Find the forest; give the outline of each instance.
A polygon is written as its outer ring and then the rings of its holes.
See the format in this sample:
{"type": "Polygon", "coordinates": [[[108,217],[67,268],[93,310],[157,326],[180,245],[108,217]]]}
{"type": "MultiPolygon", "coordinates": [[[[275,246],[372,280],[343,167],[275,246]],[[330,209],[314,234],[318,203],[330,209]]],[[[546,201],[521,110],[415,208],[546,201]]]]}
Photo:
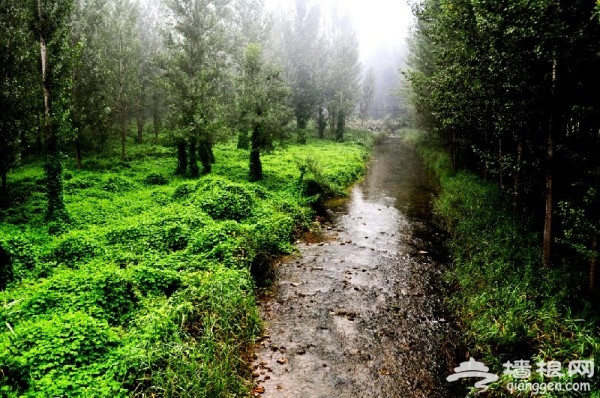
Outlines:
{"type": "MultiPolygon", "coordinates": [[[[424,155],[440,175],[442,192],[436,203],[436,212],[452,235],[449,244],[455,266],[446,279],[457,293],[449,303],[464,326],[466,344],[476,356],[501,369],[506,359],[519,357],[542,361],[552,359],[565,363],[570,359],[591,358],[600,363],[598,248],[600,222],[600,3],[593,1],[536,0],[532,1],[460,1],[426,0],[414,5],[417,23],[411,44],[412,49],[411,68],[404,73],[412,89],[415,122],[420,129],[424,155]]],[[[493,396],[503,396],[500,388],[494,388],[493,396]]],[[[506,386],[509,380],[505,377],[497,384],[506,386]]],[[[591,396],[599,396],[597,382],[591,396]]]]}
{"type": "Polygon", "coordinates": [[[325,13],[305,0],[296,0],[291,11],[266,11],[262,0],[0,0],[1,49],[0,128],[0,286],[2,330],[0,334],[0,396],[114,397],[123,396],[241,396],[251,389],[247,354],[261,329],[254,288],[266,278],[266,268],[274,255],[293,251],[292,240],[312,223],[315,205],[326,197],[345,194],[344,188],[363,175],[371,136],[348,125],[360,101],[363,119],[374,96],[373,79],[363,85],[357,37],[347,16],[340,12],[325,13]]]}
{"type": "MultiPolygon", "coordinates": [[[[385,49],[362,61],[356,27],[344,10],[308,0],[292,0],[289,8],[268,8],[265,0],[0,0],[0,303],[0,395],[8,397],[231,397],[253,395],[252,348],[264,331],[256,292],[273,282],[271,264],[276,256],[297,252],[294,243],[302,232],[321,228],[315,216],[325,199],[349,195],[347,188],[367,173],[373,146],[391,136],[416,149],[440,182],[433,207],[434,222],[448,233],[449,270],[441,275],[445,310],[460,333],[448,369],[469,357],[481,359],[501,377],[483,396],[531,396],[508,388],[511,379],[502,373],[505,362],[519,358],[535,361],[600,361],[598,249],[600,209],[600,2],[593,0],[411,0],[414,24],[406,49],[385,49]]],[[[590,378],[592,397],[599,397],[600,377],[590,378]]],[[[572,383],[576,378],[564,371],[559,381],[572,383]]],[[[549,381],[534,369],[531,381],[549,381]]],[[[377,376],[392,376],[385,368],[377,376]]]]}

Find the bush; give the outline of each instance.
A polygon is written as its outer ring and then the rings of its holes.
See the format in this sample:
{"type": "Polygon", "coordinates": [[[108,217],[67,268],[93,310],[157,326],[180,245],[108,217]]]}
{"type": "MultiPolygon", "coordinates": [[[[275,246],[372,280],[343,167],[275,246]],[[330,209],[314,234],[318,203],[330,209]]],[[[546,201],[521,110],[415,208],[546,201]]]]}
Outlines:
{"type": "Polygon", "coordinates": [[[135,184],[131,181],[125,178],[118,175],[112,175],[106,178],[105,178],[102,184],[101,188],[106,191],[114,193],[121,192],[125,192],[130,190],[134,188],[135,184]]]}
{"type": "Polygon", "coordinates": [[[170,297],[181,285],[181,279],[177,271],[154,268],[146,266],[139,266],[134,269],[132,277],[136,286],[144,295],[153,294],[164,294],[170,297]]]}
{"type": "Polygon", "coordinates": [[[198,184],[198,191],[196,192],[195,203],[200,207],[215,220],[241,220],[250,216],[254,205],[254,200],[252,195],[245,187],[240,184],[233,183],[223,179],[209,177],[201,180],[198,184]]]}
{"type": "Polygon", "coordinates": [[[37,248],[24,236],[0,233],[0,290],[6,288],[9,283],[15,280],[20,280],[30,273],[35,267],[38,260],[37,248]]]}
{"type": "Polygon", "coordinates": [[[1,343],[0,360],[2,364],[1,391],[5,393],[12,391],[15,395],[28,391],[39,391],[44,396],[85,396],[89,388],[104,391],[103,396],[119,396],[120,384],[117,380],[105,380],[101,384],[102,375],[106,374],[111,364],[106,361],[109,352],[118,345],[118,336],[105,321],[98,320],[87,314],[78,311],[37,318],[20,323],[12,333],[3,333],[1,343]]]}
{"type": "Polygon", "coordinates": [[[87,313],[96,317],[108,320],[112,324],[117,325],[126,322],[137,305],[137,301],[131,281],[125,271],[119,269],[115,266],[103,264],[98,262],[80,270],[66,270],[57,272],[50,278],[29,286],[24,286],[5,295],[4,299],[14,303],[8,311],[4,312],[0,318],[6,322],[15,323],[31,317],[46,315],[55,312],[67,312],[73,310],[87,313]]]}
{"type": "Polygon", "coordinates": [[[168,181],[165,177],[160,174],[152,173],[145,178],[144,182],[148,185],[165,185],[169,182],[168,181]]]}
{"type": "Polygon", "coordinates": [[[195,192],[197,190],[196,189],[195,185],[191,184],[181,184],[174,191],[172,196],[173,200],[178,200],[185,199],[191,196],[191,194],[195,192]]]}
{"type": "Polygon", "coordinates": [[[58,263],[62,263],[72,267],[89,261],[94,258],[103,254],[103,247],[95,239],[91,237],[89,232],[84,232],[76,231],[65,235],[57,242],[51,250],[51,257],[58,263]]]}

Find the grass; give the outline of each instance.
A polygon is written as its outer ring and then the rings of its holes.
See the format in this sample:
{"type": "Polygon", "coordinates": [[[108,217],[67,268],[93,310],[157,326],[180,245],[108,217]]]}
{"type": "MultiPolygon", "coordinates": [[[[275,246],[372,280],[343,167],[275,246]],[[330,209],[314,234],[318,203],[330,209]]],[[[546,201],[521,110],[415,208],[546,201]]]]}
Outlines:
{"type": "Polygon", "coordinates": [[[262,328],[255,298],[256,275],[264,275],[271,256],[292,251],[294,234],[312,222],[312,205],[327,195],[339,195],[364,172],[370,137],[357,131],[344,144],[310,139],[308,145],[289,145],[262,156],[265,179],[258,183],[248,183],[248,152],[236,149],[234,143],[216,145],[213,173],[195,180],[173,176],[176,159],[172,148],[142,144],[128,149],[128,160],[121,163],[116,155],[84,159],[84,170],[77,170],[73,161],[65,160],[64,185],[66,206],[72,221],[57,235],[50,234],[44,219],[45,205],[43,172],[39,163],[23,166],[8,175],[13,206],[0,211],[0,266],[9,283],[0,294],[0,325],[0,395],[10,397],[81,396],[85,397],[166,396],[195,397],[230,397],[247,395],[251,387],[245,355],[262,328]]]}
{"type": "Polygon", "coordinates": [[[531,392],[521,391],[508,392],[509,383],[518,381],[503,373],[503,362],[521,360],[531,360],[533,375],[529,382],[590,382],[592,392],[583,394],[547,391],[545,397],[575,396],[600,397],[600,378],[573,378],[566,375],[568,363],[575,360],[593,359],[596,365],[600,363],[600,323],[591,303],[578,291],[582,278],[567,261],[548,269],[541,266],[541,238],[532,228],[527,216],[510,207],[496,186],[468,172],[451,173],[448,158],[444,153],[423,146],[422,152],[427,162],[438,174],[441,184],[441,193],[435,203],[435,212],[438,219],[451,234],[449,246],[453,259],[453,268],[444,276],[454,292],[447,303],[463,327],[464,337],[462,344],[468,347],[470,355],[486,363],[492,372],[502,376],[483,396],[496,397],[529,397],[531,392]],[[544,378],[536,372],[536,362],[561,361],[565,376],[560,378],[544,378]]]}

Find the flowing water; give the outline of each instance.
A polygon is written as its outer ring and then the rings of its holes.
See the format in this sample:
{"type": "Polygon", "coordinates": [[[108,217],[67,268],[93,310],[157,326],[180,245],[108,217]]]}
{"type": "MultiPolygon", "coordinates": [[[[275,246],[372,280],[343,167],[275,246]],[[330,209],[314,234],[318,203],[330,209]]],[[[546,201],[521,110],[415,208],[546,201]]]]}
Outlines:
{"type": "Polygon", "coordinates": [[[281,259],[274,267],[274,284],[262,302],[262,314],[266,324],[265,334],[256,349],[254,365],[255,389],[253,395],[267,397],[337,398],[348,397],[449,397],[453,395],[445,378],[449,373],[454,348],[450,342],[453,326],[445,317],[442,306],[443,295],[440,279],[444,267],[443,236],[431,226],[431,204],[435,189],[434,181],[413,149],[397,138],[390,138],[376,147],[373,160],[365,179],[353,187],[348,199],[333,201],[327,204],[328,217],[323,221],[319,241],[298,243],[298,254],[281,259]]]}

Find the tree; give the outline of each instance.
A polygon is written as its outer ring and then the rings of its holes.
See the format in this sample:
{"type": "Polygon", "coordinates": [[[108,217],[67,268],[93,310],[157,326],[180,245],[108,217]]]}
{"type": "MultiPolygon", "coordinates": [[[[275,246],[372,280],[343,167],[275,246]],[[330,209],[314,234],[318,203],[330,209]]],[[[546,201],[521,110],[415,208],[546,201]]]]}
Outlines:
{"type": "Polygon", "coordinates": [[[364,123],[364,120],[368,117],[370,108],[375,95],[375,71],[371,68],[363,78],[362,87],[362,91],[359,103],[359,118],[361,119],[361,123],[364,123]]]}
{"type": "Polygon", "coordinates": [[[0,29],[3,33],[0,37],[0,45],[3,55],[0,59],[0,127],[0,176],[1,180],[0,197],[0,204],[7,199],[7,174],[10,169],[19,162],[21,149],[21,138],[22,130],[26,130],[31,124],[31,117],[27,114],[28,105],[31,101],[28,89],[34,75],[31,65],[35,64],[30,50],[33,44],[26,29],[29,16],[28,10],[23,3],[10,0],[0,0],[0,29]]]}
{"type": "Polygon", "coordinates": [[[168,0],[167,5],[171,13],[173,25],[166,43],[168,54],[165,72],[165,79],[170,92],[172,125],[175,132],[173,137],[178,149],[178,172],[183,173],[189,171],[190,176],[198,176],[200,172],[197,163],[198,154],[202,163],[204,173],[210,172],[214,157],[212,153],[212,147],[214,140],[214,133],[222,124],[224,96],[231,90],[228,83],[229,59],[231,52],[231,40],[227,28],[230,0],[168,0]],[[181,161],[186,158],[186,151],[189,156],[189,162],[181,161]]]}
{"type": "Polygon", "coordinates": [[[111,33],[108,29],[107,15],[109,7],[109,0],[80,0],[72,13],[70,42],[71,48],[75,49],[75,61],[72,69],[71,114],[74,132],[75,155],[78,168],[82,168],[82,154],[85,149],[102,150],[108,141],[111,126],[109,106],[110,86],[110,70],[114,61],[108,56],[111,43],[111,33]]]}
{"type": "Polygon", "coordinates": [[[69,32],[69,20],[73,5],[73,0],[30,0],[30,7],[33,17],[32,32],[39,42],[40,54],[43,118],[42,128],[46,157],[45,162],[46,184],[48,202],[47,217],[48,221],[67,221],[68,217],[63,200],[62,169],[59,150],[59,132],[68,120],[68,114],[64,104],[65,96],[65,84],[67,73],[66,69],[69,64],[69,58],[70,54],[66,48],[69,32]]]}
{"type": "Polygon", "coordinates": [[[252,182],[263,178],[262,167],[260,159],[260,151],[271,140],[273,135],[288,123],[291,115],[291,110],[286,104],[288,99],[289,91],[282,78],[280,70],[271,65],[265,63],[260,46],[255,44],[251,44],[247,46],[243,70],[243,75],[240,80],[240,112],[247,130],[251,130],[250,145],[249,177],[252,182]]]}
{"type": "Polygon", "coordinates": [[[109,78],[110,90],[109,103],[113,118],[118,126],[121,140],[121,159],[126,160],[126,140],[128,123],[135,112],[136,102],[140,101],[141,81],[140,71],[141,59],[140,42],[136,30],[136,26],[139,12],[138,3],[133,0],[111,0],[108,19],[109,24],[108,29],[111,36],[110,44],[107,55],[111,62],[111,67],[109,71],[109,78]]]}
{"type": "Polygon", "coordinates": [[[292,102],[298,130],[305,130],[308,122],[316,110],[318,99],[318,90],[315,72],[320,58],[323,54],[320,45],[320,30],[321,16],[319,7],[315,4],[310,8],[307,0],[295,0],[295,13],[292,21],[289,21],[287,27],[284,31],[285,49],[287,62],[286,66],[287,78],[292,89],[292,102]]]}
{"type": "Polygon", "coordinates": [[[560,256],[552,254],[566,249],[555,244],[557,237],[563,235],[562,242],[575,249],[589,264],[592,283],[597,255],[597,233],[592,232],[598,224],[598,213],[594,207],[598,202],[596,191],[600,166],[597,154],[600,147],[600,101],[596,94],[600,87],[600,78],[596,72],[600,67],[600,24],[589,23],[595,11],[592,2],[549,0],[503,2],[428,0],[415,7],[418,23],[417,34],[413,41],[414,56],[409,77],[413,90],[412,100],[420,127],[427,132],[429,140],[447,149],[454,168],[467,168],[478,172],[487,179],[493,179],[512,199],[515,209],[524,206],[533,211],[543,237],[541,241],[541,263],[548,267],[560,256]],[[555,204],[560,204],[558,213],[555,204]]]}
{"type": "Polygon", "coordinates": [[[355,108],[359,96],[360,86],[359,82],[361,71],[361,65],[359,59],[359,46],[355,31],[348,16],[335,13],[333,17],[328,37],[329,41],[328,46],[330,54],[330,61],[325,85],[326,95],[325,94],[331,134],[335,133],[336,140],[343,141],[345,129],[345,121],[355,108]]]}

